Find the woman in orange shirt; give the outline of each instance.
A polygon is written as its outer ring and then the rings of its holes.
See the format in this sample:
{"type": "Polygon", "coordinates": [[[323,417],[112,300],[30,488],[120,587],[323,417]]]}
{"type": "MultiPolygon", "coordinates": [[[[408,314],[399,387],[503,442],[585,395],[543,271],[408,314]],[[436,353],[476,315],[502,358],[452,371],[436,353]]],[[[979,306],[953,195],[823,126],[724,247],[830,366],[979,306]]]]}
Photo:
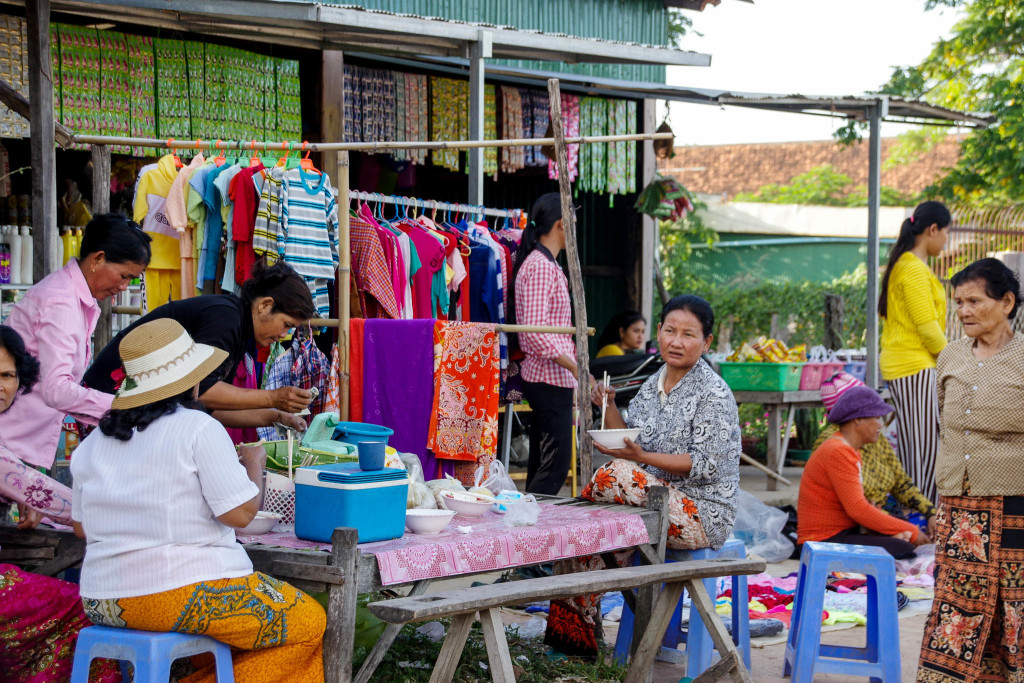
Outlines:
{"type": "Polygon", "coordinates": [[[926,534],[913,524],[893,517],[872,505],[865,497],[862,486],[860,448],[879,439],[882,426],[881,417],[893,411],[870,387],[858,386],[845,391],[829,412],[829,421],[839,425],[839,431],[815,450],[806,466],[801,480],[798,501],[798,542],[817,541],[882,547],[899,560],[915,556],[914,546],[930,542],[926,534]]]}

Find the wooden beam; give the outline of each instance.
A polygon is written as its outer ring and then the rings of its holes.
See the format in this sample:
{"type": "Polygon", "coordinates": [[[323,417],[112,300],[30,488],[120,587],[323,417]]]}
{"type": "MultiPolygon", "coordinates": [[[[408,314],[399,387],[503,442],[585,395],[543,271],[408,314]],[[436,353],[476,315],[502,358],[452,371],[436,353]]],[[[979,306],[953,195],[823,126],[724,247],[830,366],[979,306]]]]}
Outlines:
{"type": "MultiPolygon", "coordinates": [[[[640,292],[640,313],[650,321],[654,311],[654,295],[655,269],[658,262],[658,224],[654,217],[642,213],[641,218],[640,292]]],[[[657,173],[657,165],[653,141],[646,141],[642,144],[641,171],[641,189],[647,186],[654,178],[657,173]]],[[[640,133],[655,133],[657,126],[656,99],[645,99],[642,104],[641,123],[640,133]]],[[[647,327],[649,338],[654,338],[656,326],[651,322],[647,327]]]]}
{"type": "Polygon", "coordinates": [[[345,579],[342,585],[330,585],[328,592],[327,627],[324,636],[324,683],[349,683],[352,679],[352,660],[354,648],[354,632],[352,626],[356,620],[357,583],[355,579],[359,552],[357,547],[358,533],[356,529],[338,527],[332,534],[331,565],[338,570],[345,579]]]}
{"type": "MultiPolygon", "coordinates": [[[[19,115],[31,122],[31,103],[6,82],[0,78],[0,102],[19,115]]],[[[73,143],[73,136],[70,130],[58,122],[54,122],[54,131],[56,142],[64,148],[73,143]]]]}
{"type": "Polygon", "coordinates": [[[589,362],[586,305],[578,245],[575,209],[572,204],[571,188],[568,173],[566,145],[562,119],[559,81],[555,78],[548,79],[549,104],[559,176],[563,226],[566,238],[566,247],[576,332],[575,338],[579,387],[576,391],[580,442],[579,455],[580,481],[589,482],[592,475],[592,440],[588,432],[591,428],[592,414],[590,407],[589,362]]]}
{"type": "MultiPolygon", "coordinates": [[[[92,176],[93,180],[92,209],[93,215],[108,213],[110,208],[111,155],[109,146],[104,145],[94,145],[91,149],[93,172],[92,176]]],[[[94,348],[98,351],[106,347],[112,338],[112,301],[109,297],[99,301],[100,309],[100,315],[94,333],[94,348]]]]}
{"type": "Polygon", "coordinates": [[[32,175],[32,219],[34,251],[33,278],[36,283],[61,266],[61,245],[56,224],[56,210],[55,131],[50,28],[50,0],[26,0],[27,28],[31,118],[31,138],[30,142],[32,175]]]}

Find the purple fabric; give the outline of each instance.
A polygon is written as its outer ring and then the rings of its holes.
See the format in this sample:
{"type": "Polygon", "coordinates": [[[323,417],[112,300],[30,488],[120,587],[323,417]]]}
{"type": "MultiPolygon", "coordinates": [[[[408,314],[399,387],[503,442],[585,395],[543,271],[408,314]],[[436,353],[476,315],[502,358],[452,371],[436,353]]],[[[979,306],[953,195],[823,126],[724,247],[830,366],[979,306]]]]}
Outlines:
{"type": "Polygon", "coordinates": [[[433,330],[435,321],[431,319],[398,320],[382,319],[366,319],[364,331],[364,343],[363,422],[385,426],[395,431],[388,443],[401,452],[415,453],[420,459],[426,480],[436,478],[437,464],[433,455],[426,446],[434,388],[433,355],[433,330]]]}

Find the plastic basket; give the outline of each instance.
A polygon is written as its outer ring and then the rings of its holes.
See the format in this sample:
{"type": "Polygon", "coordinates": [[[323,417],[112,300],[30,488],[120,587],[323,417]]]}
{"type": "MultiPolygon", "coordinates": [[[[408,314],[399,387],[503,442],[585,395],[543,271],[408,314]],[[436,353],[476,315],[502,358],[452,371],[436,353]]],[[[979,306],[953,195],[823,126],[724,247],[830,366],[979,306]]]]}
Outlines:
{"type": "Polygon", "coordinates": [[[794,391],[799,389],[803,363],[765,363],[721,362],[720,367],[721,375],[732,390],[736,391],[794,391]]]}
{"type": "Polygon", "coordinates": [[[295,520],[295,495],[294,484],[285,477],[276,476],[268,472],[266,479],[263,510],[281,515],[283,524],[293,524],[295,520]]]}
{"type": "Polygon", "coordinates": [[[799,389],[803,391],[815,391],[820,389],[822,383],[829,378],[836,372],[843,370],[844,364],[840,362],[828,363],[809,363],[804,365],[801,375],[799,385],[799,389]]]}
{"type": "Polygon", "coordinates": [[[846,372],[863,382],[866,380],[866,362],[862,361],[854,361],[856,362],[845,363],[843,369],[846,372]]]}

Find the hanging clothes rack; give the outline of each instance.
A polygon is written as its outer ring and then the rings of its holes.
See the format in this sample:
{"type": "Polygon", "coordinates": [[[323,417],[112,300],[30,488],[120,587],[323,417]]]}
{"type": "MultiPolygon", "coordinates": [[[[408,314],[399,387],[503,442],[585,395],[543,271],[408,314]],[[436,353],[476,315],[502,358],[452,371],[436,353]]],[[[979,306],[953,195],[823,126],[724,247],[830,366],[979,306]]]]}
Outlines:
{"type": "MultiPolygon", "coordinates": [[[[544,146],[554,148],[556,162],[560,169],[560,191],[563,207],[571,206],[565,157],[567,145],[599,143],[674,140],[673,133],[650,133],[623,135],[564,137],[561,125],[560,91],[558,78],[547,81],[553,122],[559,124],[554,137],[498,140],[341,142],[290,142],[202,140],[188,141],[92,135],[73,135],[73,143],[93,146],[94,161],[100,156],[108,161],[95,167],[109,168],[110,146],[127,146],[179,150],[233,149],[270,152],[277,151],[339,152],[337,186],[339,203],[348,206],[350,191],[348,152],[417,149],[431,150],[544,146]]],[[[351,275],[349,215],[347,211],[339,211],[339,242],[347,247],[339,250],[338,281],[338,341],[341,360],[340,379],[340,403],[342,419],[348,419],[349,342],[348,337],[349,305],[349,286],[351,275]]],[[[577,337],[577,358],[582,378],[586,376],[589,363],[581,339],[594,331],[586,326],[585,302],[579,297],[573,297],[575,327],[559,333],[572,334],[577,337]]],[[[578,256],[574,214],[567,218],[567,252],[569,256],[570,284],[582,293],[582,272],[578,256]]],[[[581,466],[584,478],[589,480],[592,471],[587,432],[590,425],[589,411],[582,408],[579,412],[582,420],[583,447],[581,451],[581,466]]],[[[589,402],[589,392],[577,392],[578,408],[583,407],[589,402]]],[[[506,331],[548,331],[517,326],[504,326],[506,331]]]]}
{"type": "Polygon", "coordinates": [[[481,206],[422,199],[355,190],[350,190],[348,194],[350,199],[358,199],[363,201],[419,208],[427,210],[435,210],[454,211],[465,214],[480,215],[495,217],[516,218],[523,213],[521,209],[494,209],[481,206]]]}

